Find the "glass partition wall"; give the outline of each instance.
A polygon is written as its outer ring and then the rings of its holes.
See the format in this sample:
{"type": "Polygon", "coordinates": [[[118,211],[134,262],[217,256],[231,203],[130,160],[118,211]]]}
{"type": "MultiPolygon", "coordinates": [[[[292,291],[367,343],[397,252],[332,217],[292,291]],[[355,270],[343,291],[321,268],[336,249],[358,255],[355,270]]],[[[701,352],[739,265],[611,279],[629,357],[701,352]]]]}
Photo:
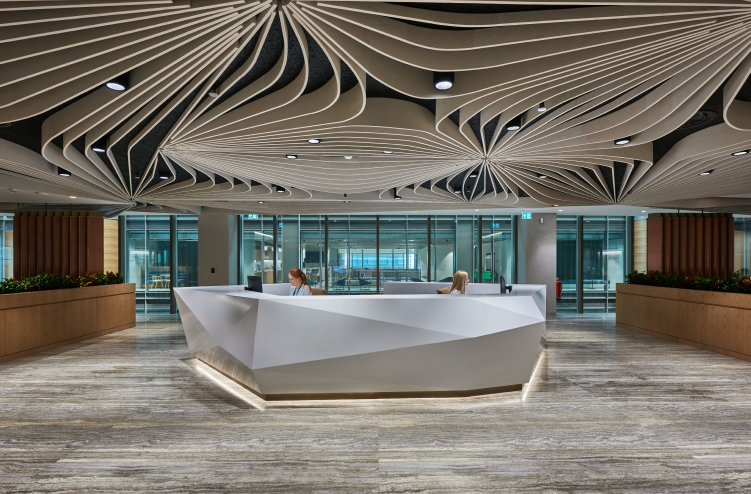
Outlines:
{"type": "Polygon", "coordinates": [[[13,216],[10,215],[6,216],[0,215],[0,279],[13,278],[13,216]]]}
{"type": "Polygon", "coordinates": [[[557,276],[562,284],[562,295],[557,304],[557,310],[573,312],[577,311],[577,295],[581,296],[584,312],[615,312],[615,285],[624,281],[627,255],[631,255],[626,249],[626,216],[564,216],[557,216],[557,276]],[[582,249],[582,267],[578,269],[576,260],[579,241],[582,249]],[[577,278],[580,274],[581,278],[582,294],[577,294],[577,278]],[[578,239],[579,232],[577,224],[580,220],[582,237],[578,239]]]}
{"type": "MultiPolygon", "coordinates": [[[[127,249],[126,263],[124,276],[127,283],[136,283],[136,308],[138,312],[168,312],[170,307],[170,285],[171,271],[170,238],[170,215],[126,215],[125,219],[126,223],[126,232],[125,245],[127,249]]],[[[197,286],[197,263],[198,251],[197,216],[193,215],[177,216],[178,251],[177,262],[177,286],[197,286]]]]}

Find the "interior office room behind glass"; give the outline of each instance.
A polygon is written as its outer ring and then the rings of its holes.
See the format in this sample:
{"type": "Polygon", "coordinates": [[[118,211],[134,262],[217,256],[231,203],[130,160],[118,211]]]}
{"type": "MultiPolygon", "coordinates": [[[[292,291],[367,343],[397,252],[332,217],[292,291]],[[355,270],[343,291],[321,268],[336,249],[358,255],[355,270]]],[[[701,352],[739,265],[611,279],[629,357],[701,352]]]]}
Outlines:
{"type": "MultiPolygon", "coordinates": [[[[473,283],[497,283],[502,275],[510,283],[515,282],[514,221],[523,221],[507,215],[313,215],[242,215],[238,220],[242,226],[240,269],[242,279],[249,275],[262,276],[265,283],[286,282],[286,272],[293,267],[301,267],[313,287],[324,288],[331,294],[379,293],[385,281],[449,281],[457,270],[467,271],[473,283]]],[[[623,281],[628,269],[646,270],[646,217],[558,215],[556,273],[562,284],[562,296],[557,305],[557,311],[573,312],[577,311],[577,295],[581,293],[584,312],[613,312],[615,304],[615,284],[623,281]],[[582,281],[578,283],[577,253],[578,217],[582,227],[582,281]]],[[[175,282],[176,287],[197,286],[198,224],[196,215],[124,215],[120,217],[121,247],[121,264],[127,282],[136,283],[138,312],[165,312],[170,310],[170,284],[173,261],[170,248],[171,227],[177,239],[175,282]]],[[[735,218],[735,269],[748,273],[751,267],[751,218],[735,218]]],[[[0,216],[0,278],[13,277],[13,237],[12,216],[0,216]]]]}

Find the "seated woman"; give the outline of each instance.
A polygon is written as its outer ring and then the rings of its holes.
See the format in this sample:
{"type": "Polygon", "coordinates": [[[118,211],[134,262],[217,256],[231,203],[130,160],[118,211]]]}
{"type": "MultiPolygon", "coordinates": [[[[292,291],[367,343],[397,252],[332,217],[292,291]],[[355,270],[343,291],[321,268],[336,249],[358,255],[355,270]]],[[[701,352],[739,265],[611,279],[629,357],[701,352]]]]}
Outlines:
{"type": "Polygon", "coordinates": [[[452,286],[450,290],[450,294],[465,294],[466,287],[468,283],[468,276],[467,272],[459,270],[455,273],[452,286]]]}
{"type": "Polygon", "coordinates": [[[312,296],[312,291],[308,283],[306,276],[299,268],[293,268],[289,271],[288,278],[291,285],[289,295],[292,296],[312,296]]]}

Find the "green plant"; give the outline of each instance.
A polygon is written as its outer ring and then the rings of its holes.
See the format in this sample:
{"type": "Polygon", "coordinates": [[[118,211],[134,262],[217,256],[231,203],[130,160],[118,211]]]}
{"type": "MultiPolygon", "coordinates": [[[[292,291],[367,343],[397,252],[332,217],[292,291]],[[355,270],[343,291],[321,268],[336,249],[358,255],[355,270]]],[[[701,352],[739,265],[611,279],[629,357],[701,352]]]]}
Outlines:
{"type": "Polygon", "coordinates": [[[47,273],[17,280],[7,278],[0,281],[0,294],[29,292],[95,286],[117,284],[123,283],[123,277],[120,273],[106,272],[108,273],[97,272],[87,273],[82,276],[74,277],[47,273]]]}
{"type": "Polygon", "coordinates": [[[626,276],[626,283],[641,285],[700,290],[725,292],[734,293],[751,293],[751,277],[741,275],[740,271],[734,272],[731,279],[713,278],[706,278],[699,275],[687,276],[668,274],[657,271],[641,272],[634,271],[634,272],[626,276]]]}

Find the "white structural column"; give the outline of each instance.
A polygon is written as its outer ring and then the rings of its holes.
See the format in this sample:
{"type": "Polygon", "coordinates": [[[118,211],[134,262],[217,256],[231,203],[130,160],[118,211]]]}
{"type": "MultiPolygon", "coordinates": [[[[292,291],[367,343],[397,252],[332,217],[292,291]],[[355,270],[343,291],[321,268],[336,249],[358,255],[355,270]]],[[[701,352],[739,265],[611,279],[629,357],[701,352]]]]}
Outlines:
{"type": "Polygon", "coordinates": [[[518,225],[517,266],[518,272],[517,279],[519,283],[545,285],[547,290],[546,312],[553,315],[556,311],[556,264],[557,252],[556,223],[557,215],[553,213],[532,213],[532,219],[519,219],[518,225]]]}
{"type": "MultiPolygon", "coordinates": [[[[248,292],[237,286],[176,288],[175,292],[188,345],[192,354],[251,389],[266,399],[296,399],[342,397],[459,396],[520,390],[531,376],[545,329],[545,286],[521,286],[510,295],[491,294],[460,295],[413,294],[293,297],[280,295],[288,292],[290,284],[264,285],[264,293],[248,292]]],[[[435,285],[431,283],[405,283],[404,285],[435,285]]]]}
{"type": "Polygon", "coordinates": [[[236,285],[238,278],[238,235],[243,235],[238,229],[237,215],[221,214],[199,214],[198,219],[198,286],[236,285]]]}

